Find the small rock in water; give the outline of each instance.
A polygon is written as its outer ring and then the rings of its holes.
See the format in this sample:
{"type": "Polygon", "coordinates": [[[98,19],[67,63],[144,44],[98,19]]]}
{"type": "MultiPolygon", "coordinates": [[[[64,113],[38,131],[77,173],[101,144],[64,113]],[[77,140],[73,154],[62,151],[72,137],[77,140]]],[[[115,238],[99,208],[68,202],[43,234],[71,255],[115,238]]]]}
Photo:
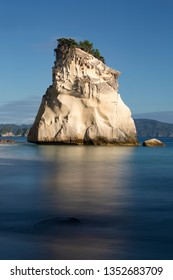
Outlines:
{"type": "Polygon", "coordinates": [[[165,146],[165,144],[161,141],[157,139],[153,138],[154,139],[150,139],[143,142],[143,146],[151,147],[156,146],[165,146]]]}
{"type": "Polygon", "coordinates": [[[0,144],[12,144],[17,143],[13,140],[9,139],[0,139],[0,144]]]}

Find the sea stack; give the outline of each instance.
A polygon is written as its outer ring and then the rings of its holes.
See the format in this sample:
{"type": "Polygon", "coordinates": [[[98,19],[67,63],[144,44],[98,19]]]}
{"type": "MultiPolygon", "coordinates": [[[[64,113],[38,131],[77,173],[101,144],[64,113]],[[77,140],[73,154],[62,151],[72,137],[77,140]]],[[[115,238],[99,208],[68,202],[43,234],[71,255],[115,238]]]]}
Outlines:
{"type": "Polygon", "coordinates": [[[90,53],[83,50],[76,45],[67,45],[68,39],[65,40],[59,40],[59,44],[55,50],[56,58],[52,72],[52,77],[53,81],[51,85],[43,96],[42,101],[33,125],[30,130],[28,136],[28,141],[39,144],[79,144],[108,145],[137,145],[136,127],[132,118],[130,109],[123,102],[118,91],[118,78],[120,72],[106,66],[102,59],[98,59],[90,53]]]}

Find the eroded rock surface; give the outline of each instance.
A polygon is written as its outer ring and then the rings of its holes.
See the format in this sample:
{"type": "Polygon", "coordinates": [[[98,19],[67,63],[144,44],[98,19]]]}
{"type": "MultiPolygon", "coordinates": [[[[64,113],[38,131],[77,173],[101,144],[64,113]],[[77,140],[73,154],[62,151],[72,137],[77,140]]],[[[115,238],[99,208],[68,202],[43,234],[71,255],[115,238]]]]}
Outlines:
{"type": "Polygon", "coordinates": [[[105,145],[109,144],[126,145],[137,145],[136,130],[135,125],[131,115],[130,109],[124,104],[118,92],[118,80],[119,72],[108,67],[102,62],[94,57],[90,54],[85,52],[78,48],[68,48],[64,46],[56,48],[56,59],[55,64],[52,70],[53,84],[47,89],[46,93],[43,97],[39,110],[34,123],[28,135],[28,141],[36,143],[53,143],[76,144],[84,144],[105,145]]]}

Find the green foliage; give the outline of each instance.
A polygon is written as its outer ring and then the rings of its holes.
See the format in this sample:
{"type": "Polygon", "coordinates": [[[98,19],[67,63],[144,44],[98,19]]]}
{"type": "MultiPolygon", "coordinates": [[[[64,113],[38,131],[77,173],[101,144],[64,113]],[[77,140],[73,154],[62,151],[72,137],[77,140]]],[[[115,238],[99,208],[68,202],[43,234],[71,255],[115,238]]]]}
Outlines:
{"type": "Polygon", "coordinates": [[[145,119],[134,119],[135,123],[138,137],[145,137],[149,138],[158,137],[173,137],[173,124],[163,123],[165,122],[160,122],[155,120],[145,119]]]}
{"type": "Polygon", "coordinates": [[[57,38],[58,44],[58,46],[66,45],[70,48],[71,47],[75,47],[76,46],[77,48],[78,44],[74,39],[70,38],[59,38],[58,40],[57,38]]]}
{"type": "Polygon", "coordinates": [[[84,41],[80,41],[78,45],[78,47],[86,52],[91,53],[93,48],[93,43],[89,42],[91,41],[85,40],[84,41]]]}
{"type": "Polygon", "coordinates": [[[91,54],[95,57],[100,60],[104,63],[105,63],[105,60],[103,56],[102,57],[98,49],[92,49],[92,50],[91,54]]]}
{"type": "Polygon", "coordinates": [[[0,124],[0,136],[6,135],[7,133],[11,133],[16,136],[26,136],[28,133],[31,126],[32,125],[23,125],[7,124],[0,124]]]}
{"type": "Polygon", "coordinates": [[[100,53],[98,49],[92,49],[92,53],[95,57],[99,59],[100,55],[101,57],[100,53]]]}
{"type": "Polygon", "coordinates": [[[7,125],[5,126],[0,130],[0,134],[6,134],[12,132],[11,127],[7,125]]]}
{"type": "Polygon", "coordinates": [[[93,43],[91,43],[91,42],[87,40],[81,41],[79,43],[74,40],[75,39],[69,38],[60,38],[56,40],[58,41],[58,47],[60,47],[64,45],[68,46],[70,48],[77,47],[84,51],[89,53],[93,55],[95,57],[100,60],[104,63],[105,63],[105,60],[103,56],[102,57],[98,49],[94,49],[93,47],[93,43]]]}

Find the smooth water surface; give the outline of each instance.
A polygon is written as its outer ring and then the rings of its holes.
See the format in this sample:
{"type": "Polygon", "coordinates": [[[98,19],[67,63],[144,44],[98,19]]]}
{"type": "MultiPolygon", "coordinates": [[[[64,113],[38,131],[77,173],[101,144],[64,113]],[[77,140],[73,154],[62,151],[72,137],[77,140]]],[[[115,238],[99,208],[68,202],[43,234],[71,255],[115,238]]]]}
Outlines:
{"type": "Polygon", "coordinates": [[[12,145],[0,145],[0,259],[173,259],[173,139],[164,139],[167,147],[103,147],[81,146],[54,146],[29,144],[22,140],[12,145]]]}

